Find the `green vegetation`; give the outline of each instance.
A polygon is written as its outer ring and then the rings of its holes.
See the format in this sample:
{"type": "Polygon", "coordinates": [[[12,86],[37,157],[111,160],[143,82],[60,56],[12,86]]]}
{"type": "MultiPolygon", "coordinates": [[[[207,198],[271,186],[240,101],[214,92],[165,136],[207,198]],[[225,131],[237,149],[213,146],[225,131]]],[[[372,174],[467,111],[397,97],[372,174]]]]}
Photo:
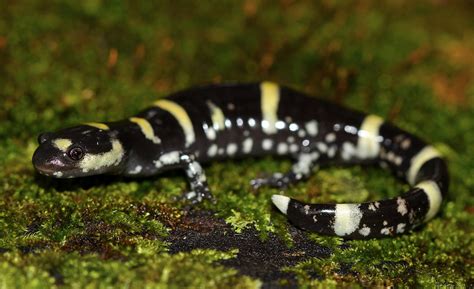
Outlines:
{"type": "MultiPolygon", "coordinates": [[[[90,0],[76,1],[3,1],[0,9],[0,288],[256,288],[260,286],[316,288],[378,286],[460,288],[473,286],[474,165],[474,5],[469,1],[383,1],[312,1],[170,1],[110,1],[90,0]],[[449,197],[438,217],[417,231],[397,238],[365,241],[348,241],[298,232],[271,206],[269,199],[276,189],[251,190],[249,180],[262,172],[282,170],[289,167],[289,161],[270,158],[210,164],[206,169],[211,187],[218,202],[202,204],[191,210],[184,203],[173,201],[187,185],[179,172],[144,180],[102,177],[81,180],[55,181],[36,176],[30,162],[38,133],[86,121],[119,119],[131,115],[144,108],[153,100],[176,90],[198,84],[228,80],[253,81],[265,79],[273,80],[348,106],[380,115],[435,144],[449,159],[452,183],[449,197]],[[246,263],[263,256],[247,254],[252,246],[243,242],[235,232],[259,237],[253,241],[265,257],[254,262],[268,269],[256,274],[246,271],[246,263]],[[209,241],[218,236],[220,244],[197,246],[196,238],[209,241]],[[273,256],[272,249],[284,253],[273,256]]],[[[324,168],[306,182],[288,189],[286,194],[305,200],[319,202],[372,200],[396,195],[407,186],[377,168],[324,168]]]]}

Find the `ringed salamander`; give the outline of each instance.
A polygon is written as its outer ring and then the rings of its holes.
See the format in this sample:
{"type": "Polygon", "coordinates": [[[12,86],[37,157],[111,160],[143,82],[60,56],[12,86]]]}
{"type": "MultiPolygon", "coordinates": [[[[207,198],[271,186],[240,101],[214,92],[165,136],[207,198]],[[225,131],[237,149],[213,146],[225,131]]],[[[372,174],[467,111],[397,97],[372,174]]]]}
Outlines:
{"type": "Polygon", "coordinates": [[[152,176],[168,170],[183,169],[191,189],[184,196],[193,203],[212,198],[201,164],[217,160],[250,156],[275,155],[293,157],[295,161],[290,171],[282,173],[274,173],[265,178],[258,178],[251,181],[253,187],[268,186],[282,188],[306,178],[321,165],[336,164],[377,164],[388,169],[411,185],[411,189],[398,197],[365,203],[309,204],[281,195],[272,195],[272,202],[296,226],[318,233],[356,239],[390,236],[403,233],[433,218],[437,213],[448,190],[449,179],[446,165],[437,150],[411,134],[383,121],[379,116],[367,115],[322,100],[318,100],[286,87],[270,82],[261,83],[208,85],[178,92],[165,99],[158,100],[149,108],[125,120],[103,123],[87,123],[55,132],[40,134],[38,138],[39,146],[33,156],[33,165],[39,173],[56,178],[71,178],[102,174],[117,174],[125,176],[152,176]]]}

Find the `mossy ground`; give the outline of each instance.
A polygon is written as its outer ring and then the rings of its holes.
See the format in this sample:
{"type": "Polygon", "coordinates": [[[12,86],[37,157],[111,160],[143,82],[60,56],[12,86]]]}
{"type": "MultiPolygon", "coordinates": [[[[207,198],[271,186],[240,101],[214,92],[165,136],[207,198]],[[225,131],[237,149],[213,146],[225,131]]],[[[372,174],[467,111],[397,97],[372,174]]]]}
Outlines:
{"type": "MultiPolygon", "coordinates": [[[[469,1],[383,1],[307,1],[164,1],[154,4],[150,1],[31,1],[3,1],[0,10],[0,288],[220,288],[293,287],[312,288],[377,286],[459,288],[473,287],[474,141],[474,5],[469,1]],[[217,203],[199,205],[192,209],[172,199],[180,195],[186,184],[179,172],[142,180],[103,177],[66,181],[54,181],[36,176],[30,162],[38,133],[86,121],[119,119],[143,109],[153,100],[175,90],[198,84],[228,80],[253,81],[264,79],[273,80],[348,106],[383,116],[396,124],[429,140],[446,155],[449,161],[452,181],[449,197],[437,218],[415,232],[400,237],[366,241],[350,241],[304,233],[290,226],[269,202],[273,189],[251,190],[248,180],[262,172],[282,170],[289,167],[289,161],[271,158],[213,163],[206,169],[217,203]]],[[[377,168],[325,168],[305,182],[287,190],[286,194],[305,200],[318,202],[371,200],[396,195],[407,187],[377,168]]]]}

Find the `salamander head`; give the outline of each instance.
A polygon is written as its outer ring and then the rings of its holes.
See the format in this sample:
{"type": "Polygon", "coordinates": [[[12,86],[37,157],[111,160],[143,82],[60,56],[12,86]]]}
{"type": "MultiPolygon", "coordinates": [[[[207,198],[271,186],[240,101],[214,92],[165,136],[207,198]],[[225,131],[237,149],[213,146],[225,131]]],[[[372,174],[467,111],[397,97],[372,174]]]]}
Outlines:
{"type": "Polygon", "coordinates": [[[39,146],[34,153],[32,161],[35,168],[40,174],[60,178],[70,178],[94,175],[106,173],[112,173],[118,171],[124,157],[124,150],[121,143],[105,124],[100,124],[100,127],[96,126],[83,125],[74,127],[51,133],[44,133],[39,135],[38,140],[39,146]]]}

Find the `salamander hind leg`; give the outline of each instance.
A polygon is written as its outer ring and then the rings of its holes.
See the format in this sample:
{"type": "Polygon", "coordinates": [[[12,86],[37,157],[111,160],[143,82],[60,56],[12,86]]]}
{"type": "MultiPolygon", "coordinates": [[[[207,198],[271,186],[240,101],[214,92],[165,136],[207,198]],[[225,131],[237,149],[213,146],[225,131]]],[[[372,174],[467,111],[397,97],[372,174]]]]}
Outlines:
{"type": "Polygon", "coordinates": [[[315,151],[313,152],[303,152],[299,154],[297,160],[293,165],[290,171],[283,173],[272,173],[269,177],[263,178],[257,178],[252,180],[251,183],[252,186],[257,189],[263,186],[267,186],[275,188],[286,188],[291,185],[301,180],[308,178],[311,174],[317,167],[317,162],[320,156],[319,152],[315,151]]]}

